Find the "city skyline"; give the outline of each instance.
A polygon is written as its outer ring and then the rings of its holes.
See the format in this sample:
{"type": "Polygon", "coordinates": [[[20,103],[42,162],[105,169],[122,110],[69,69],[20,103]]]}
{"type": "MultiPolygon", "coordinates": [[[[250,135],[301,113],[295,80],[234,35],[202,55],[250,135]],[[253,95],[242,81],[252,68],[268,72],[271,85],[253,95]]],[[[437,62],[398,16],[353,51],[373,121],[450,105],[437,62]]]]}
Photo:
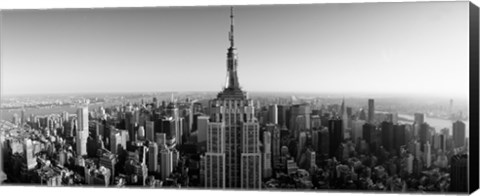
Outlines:
{"type": "MultiPolygon", "coordinates": [[[[464,19],[468,17],[462,4],[453,1],[435,4],[414,3],[390,4],[330,4],[277,6],[236,6],[236,37],[240,60],[239,76],[243,88],[251,93],[261,91],[335,93],[374,93],[423,94],[453,97],[468,97],[468,24],[464,19]],[[358,70],[352,66],[359,64],[365,66],[358,70]]],[[[228,13],[227,7],[221,6],[206,7],[187,7],[88,9],[2,11],[2,95],[50,93],[97,92],[202,91],[218,91],[224,83],[226,35],[229,23],[223,16],[228,13]],[[32,81],[43,88],[31,89],[32,81]],[[34,71],[24,73],[27,68],[34,71]],[[19,55],[26,54],[29,58],[19,55]]]]}
{"type": "MultiPolygon", "coordinates": [[[[141,64],[151,60],[126,53],[133,52],[131,46],[137,37],[134,32],[128,32],[131,43],[116,43],[111,40],[105,40],[127,55],[121,56],[114,52],[107,54],[119,57],[116,62],[124,62],[116,67],[85,66],[38,68],[42,71],[55,71],[41,79],[27,78],[45,94],[50,89],[62,90],[62,85],[77,91],[83,87],[93,91],[98,84],[108,85],[113,91],[117,85],[132,91],[147,88],[141,82],[178,91],[196,81],[201,88],[209,88],[203,82],[212,82],[217,71],[222,70],[224,77],[216,98],[204,93],[171,93],[169,99],[163,94],[79,96],[45,96],[4,98],[7,102],[0,111],[14,112],[9,118],[0,120],[0,184],[24,184],[53,186],[183,188],[254,190],[348,190],[408,193],[464,193],[476,188],[468,186],[472,181],[469,175],[470,148],[476,144],[470,140],[468,116],[472,115],[450,98],[448,106],[439,99],[428,99],[428,104],[398,97],[393,98],[341,99],[341,104],[331,97],[287,96],[260,94],[251,97],[247,94],[251,89],[242,87],[244,81],[255,81],[255,75],[265,70],[259,67],[242,74],[240,38],[238,40],[237,10],[230,6],[227,51],[222,69],[212,66],[208,69],[189,65],[192,69],[178,70],[174,66],[132,67],[127,65],[133,56],[139,58],[141,64]],[[108,81],[102,82],[90,77],[93,73],[108,81]]],[[[261,75],[262,81],[254,82],[265,89],[271,83],[285,91],[290,90],[285,84],[294,85],[301,90],[317,87],[316,78],[308,74],[312,72],[325,81],[324,75],[344,82],[326,83],[326,87],[342,92],[348,87],[353,89],[363,87],[361,81],[369,81],[365,88],[375,90],[377,84],[386,85],[387,92],[414,94],[415,90],[401,90],[401,86],[428,87],[424,93],[434,93],[436,88],[443,83],[432,79],[446,74],[452,76],[440,78],[458,89],[455,68],[445,68],[428,70],[421,66],[413,67],[413,73],[398,79],[388,73],[400,73],[392,68],[410,69],[396,66],[382,72],[374,72],[381,67],[331,67],[323,73],[316,66],[305,68],[300,65],[292,68],[288,73],[279,74],[285,67],[267,69],[269,74],[261,75]],[[358,77],[360,84],[348,82],[358,77]],[[360,74],[368,69],[372,69],[369,75],[360,74]],[[382,76],[391,77],[389,81],[382,80],[382,76]],[[416,73],[423,81],[416,81],[416,73]],[[300,78],[311,81],[304,84],[300,78]]],[[[179,62],[195,61],[208,52],[188,53],[196,45],[183,40],[189,48],[179,57],[175,51],[164,55],[179,62]]],[[[89,58],[88,53],[95,54],[95,46],[84,48],[85,52],[73,53],[75,57],[85,55],[78,62],[89,58]]],[[[257,61],[269,53],[287,52],[279,47],[261,54],[254,52],[257,61]]],[[[276,41],[282,33],[275,34],[274,47],[293,40],[276,41]]],[[[176,36],[172,35],[170,44],[180,50],[181,44],[174,44],[176,36]]],[[[161,30],[184,33],[172,26],[161,30]]],[[[32,68],[27,71],[35,76],[44,76],[32,68]]],[[[97,33],[96,29],[89,32],[70,29],[81,34],[97,33]]],[[[44,42],[52,41],[52,48],[57,48],[60,44],[47,38],[44,42]]],[[[358,56],[346,54],[346,56],[369,58],[365,52],[358,56]]],[[[292,59],[299,58],[300,50],[292,53],[292,59]]],[[[49,51],[37,50],[49,57],[49,51]]],[[[87,47],[89,40],[83,40],[82,45],[87,47]]],[[[56,62],[65,52],[50,61],[56,62]]],[[[409,61],[422,61],[421,57],[409,61]]],[[[274,59],[282,62],[283,56],[274,59]]],[[[292,23],[286,25],[293,31],[292,23]]],[[[187,31],[195,36],[202,35],[187,31]]],[[[98,28],[104,28],[99,21],[98,28]]],[[[313,51],[309,46],[304,50],[313,51]]],[[[149,15],[148,10],[141,13],[149,15]]]]}

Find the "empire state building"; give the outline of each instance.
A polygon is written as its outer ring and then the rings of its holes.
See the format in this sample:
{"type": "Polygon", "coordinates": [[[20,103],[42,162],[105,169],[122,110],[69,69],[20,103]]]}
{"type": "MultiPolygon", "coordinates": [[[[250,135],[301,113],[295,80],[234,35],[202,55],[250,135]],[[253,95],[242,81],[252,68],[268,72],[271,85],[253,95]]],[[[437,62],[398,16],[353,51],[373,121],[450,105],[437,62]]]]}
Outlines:
{"type": "Polygon", "coordinates": [[[218,93],[217,97],[209,102],[210,117],[207,132],[207,149],[204,160],[205,160],[205,184],[206,188],[224,188],[261,189],[261,155],[259,147],[259,125],[254,115],[254,109],[252,100],[248,99],[247,94],[241,89],[237,73],[237,50],[234,44],[234,21],[233,8],[231,8],[231,13],[230,18],[231,22],[229,36],[230,46],[227,53],[227,67],[226,84],[222,91],[218,93]]]}

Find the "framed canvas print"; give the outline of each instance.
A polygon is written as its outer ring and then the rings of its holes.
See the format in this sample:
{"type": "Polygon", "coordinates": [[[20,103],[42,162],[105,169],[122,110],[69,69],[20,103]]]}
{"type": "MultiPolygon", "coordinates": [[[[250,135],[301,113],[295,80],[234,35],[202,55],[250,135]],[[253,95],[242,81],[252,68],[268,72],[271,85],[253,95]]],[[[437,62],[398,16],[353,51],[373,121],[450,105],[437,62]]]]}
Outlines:
{"type": "Polygon", "coordinates": [[[173,6],[124,8],[0,9],[1,80],[0,113],[0,186],[152,188],[160,189],[219,190],[292,191],[331,193],[468,194],[478,189],[479,109],[479,22],[478,7],[467,1],[444,2],[277,4],[273,5],[173,6]]]}

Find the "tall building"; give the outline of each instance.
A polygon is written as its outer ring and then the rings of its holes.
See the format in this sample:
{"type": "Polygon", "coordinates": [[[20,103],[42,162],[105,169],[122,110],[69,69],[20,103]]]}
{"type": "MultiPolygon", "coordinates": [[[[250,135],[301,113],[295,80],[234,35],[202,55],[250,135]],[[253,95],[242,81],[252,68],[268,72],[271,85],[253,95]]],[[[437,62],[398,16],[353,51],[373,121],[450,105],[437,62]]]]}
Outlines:
{"type": "Polygon", "coordinates": [[[429,125],[426,123],[422,123],[421,125],[420,123],[419,135],[419,139],[421,147],[421,151],[424,152],[425,152],[424,150],[424,146],[428,140],[429,136],[428,138],[429,132],[429,125]]]}
{"type": "Polygon", "coordinates": [[[268,119],[269,123],[278,124],[278,109],[276,104],[272,104],[274,105],[270,105],[268,111],[268,119]]]}
{"type": "Polygon", "coordinates": [[[262,174],[263,178],[267,178],[271,177],[272,173],[272,153],[271,149],[272,145],[272,134],[270,130],[267,130],[263,132],[263,144],[262,163],[262,174]]]}
{"type": "Polygon", "coordinates": [[[21,124],[19,125],[23,126],[26,122],[25,109],[22,108],[20,118],[20,122],[21,124]]]}
{"type": "Polygon", "coordinates": [[[439,146],[440,144],[439,148],[443,151],[441,152],[446,152],[446,143],[447,139],[445,138],[447,138],[444,134],[440,134],[439,137],[439,144],[440,142],[439,146]]]}
{"type": "Polygon", "coordinates": [[[259,124],[256,122],[249,122],[244,124],[242,132],[242,140],[241,169],[241,188],[246,189],[260,189],[262,184],[261,179],[262,179],[261,174],[261,154],[259,148],[259,124]]]}
{"type": "Polygon", "coordinates": [[[454,148],[464,147],[465,146],[465,142],[466,136],[465,137],[466,132],[466,128],[465,123],[464,123],[461,121],[457,121],[453,123],[452,133],[453,135],[454,148]]]}
{"type": "Polygon", "coordinates": [[[408,174],[411,174],[413,171],[413,163],[414,157],[413,155],[409,153],[406,159],[407,163],[406,165],[407,169],[406,169],[408,174]]]}
{"type": "Polygon", "coordinates": [[[161,161],[160,166],[160,176],[161,180],[165,180],[169,177],[173,170],[173,154],[171,150],[165,148],[160,151],[160,157],[161,161]]]}
{"type": "Polygon", "coordinates": [[[392,124],[397,124],[398,122],[398,114],[396,113],[390,113],[386,114],[386,121],[389,122],[394,123],[392,124]]]}
{"type": "Polygon", "coordinates": [[[225,142],[224,127],[224,123],[220,122],[218,123],[208,123],[207,134],[207,140],[206,151],[204,159],[205,163],[205,175],[204,173],[205,181],[205,188],[225,188],[226,183],[225,178],[225,142]]]}
{"type": "Polygon", "coordinates": [[[277,105],[277,111],[278,117],[277,115],[278,124],[280,127],[287,126],[287,122],[289,118],[288,119],[287,112],[287,111],[289,107],[285,105],[277,105]]]}
{"type": "Polygon", "coordinates": [[[423,113],[415,113],[414,116],[414,124],[418,124],[420,125],[424,123],[425,122],[424,119],[425,118],[423,113]]]}
{"type": "Polygon", "coordinates": [[[158,145],[154,142],[150,142],[149,144],[148,161],[148,171],[153,172],[157,172],[158,170],[158,154],[159,150],[158,149],[158,145]]]}
{"type": "Polygon", "coordinates": [[[393,147],[396,152],[400,152],[400,147],[406,145],[407,143],[406,134],[407,136],[406,126],[404,125],[395,124],[393,127],[393,134],[394,136],[393,147]]]}
{"type": "Polygon", "coordinates": [[[330,149],[330,143],[331,141],[329,136],[329,132],[328,128],[324,127],[326,128],[321,129],[319,133],[319,137],[318,140],[319,144],[319,148],[317,152],[315,153],[319,156],[328,156],[330,152],[329,147],[330,149]]]}
{"type": "Polygon", "coordinates": [[[207,130],[210,116],[198,116],[197,119],[197,139],[199,143],[204,142],[206,141],[207,137],[207,130]]]}
{"type": "Polygon", "coordinates": [[[378,146],[377,139],[377,135],[376,126],[370,123],[365,123],[363,126],[363,138],[365,141],[368,147],[369,151],[373,153],[374,152],[376,151],[378,146]]]}
{"type": "Polygon", "coordinates": [[[115,166],[117,162],[117,155],[114,154],[108,151],[104,152],[103,152],[99,160],[99,165],[109,169],[111,172],[111,180],[108,182],[112,182],[114,181],[115,173],[115,166]]]}
{"type": "Polygon", "coordinates": [[[436,150],[440,149],[440,143],[441,145],[440,138],[440,134],[439,134],[435,132],[434,133],[432,137],[432,147],[435,151],[436,153],[436,150]]]}
{"type": "Polygon", "coordinates": [[[360,142],[363,138],[363,126],[365,123],[365,121],[363,120],[353,120],[352,123],[352,133],[351,137],[353,142],[357,145],[359,145],[360,142]]]}
{"type": "Polygon", "coordinates": [[[375,114],[374,99],[368,99],[368,122],[370,123],[374,123],[375,118],[375,114]]]}
{"type": "Polygon", "coordinates": [[[270,132],[271,134],[271,150],[272,150],[271,154],[272,158],[273,168],[274,169],[280,168],[281,163],[280,160],[280,153],[281,143],[280,130],[277,125],[271,124],[267,124],[266,130],[270,132]]]}
{"type": "Polygon", "coordinates": [[[222,123],[221,130],[225,135],[225,155],[226,159],[225,172],[226,187],[231,188],[237,188],[260,189],[261,185],[261,155],[259,147],[259,125],[257,120],[254,116],[254,106],[252,100],[248,99],[246,93],[241,89],[238,78],[237,71],[237,51],[234,45],[234,40],[233,7],[230,16],[231,21],[229,37],[230,43],[227,54],[227,72],[226,83],[223,91],[219,93],[215,99],[211,100],[209,104],[210,118],[211,123],[222,123]]]}
{"type": "Polygon", "coordinates": [[[343,98],[341,106],[341,111],[342,127],[342,131],[344,134],[347,133],[348,127],[348,116],[345,103],[345,101],[343,98]]]}
{"type": "Polygon", "coordinates": [[[336,155],[338,153],[336,153],[340,145],[344,138],[344,135],[342,127],[343,123],[342,120],[336,119],[331,119],[333,120],[329,120],[329,124],[328,128],[330,141],[329,144],[329,156],[332,157],[336,155]]]}
{"type": "Polygon", "coordinates": [[[300,161],[300,157],[301,157],[303,153],[302,153],[305,148],[306,148],[307,136],[306,132],[300,132],[299,138],[298,140],[297,153],[296,162],[299,162],[300,161]]]}
{"type": "Polygon", "coordinates": [[[460,155],[455,155],[451,157],[450,178],[451,178],[450,191],[453,192],[467,192],[469,183],[468,180],[468,155],[466,154],[458,154],[460,155]]]}
{"type": "Polygon", "coordinates": [[[139,126],[141,127],[138,127],[137,133],[138,137],[139,140],[143,140],[147,139],[145,137],[145,128],[143,126],[139,126]]]}
{"type": "Polygon", "coordinates": [[[425,158],[424,159],[426,168],[429,168],[431,165],[431,161],[432,163],[431,158],[432,160],[431,146],[429,142],[427,141],[426,145],[425,143],[424,151],[425,149],[424,154],[425,158]]]}
{"type": "Polygon", "coordinates": [[[394,149],[394,145],[393,147],[394,141],[394,128],[393,123],[384,121],[384,122],[381,123],[381,128],[382,134],[381,132],[382,138],[382,144],[384,148],[388,151],[390,151],[394,149]]]}
{"type": "Polygon", "coordinates": [[[34,147],[31,139],[26,138],[24,141],[24,152],[25,156],[26,164],[28,170],[34,169],[37,164],[36,158],[34,156],[34,147]]]}
{"type": "Polygon", "coordinates": [[[171,117],[170,121],[171,125],[171,129],[172,137],[174,137],[177,144],[181,145],[182,143],[181,137],[182,139],[181,124],[179,115],[179,111],[176,102],[173,98],[173,93],[172,95],[172,99],[170,103],[168,105],[166,109],[166,111],[167,115],[171,117]]]}
{"type": "Polygon", "coordinates": [[[152,121],[146,121],[146,138],[147,140],[152,142],[155,141],[154,123],[153,121],[152,121]]]}
{"type": "Polygon", "coordinates": [[[87,106],[83,106],[77,109],[77,119],[76,140],[76,147],[77,155],[87,155],[87,141],[89,134],[88,112],[88,108],[87,106]]]}
{"type": "Polygon", "coordinates": [[[160,149],[167,148],[167,143],[166,134],[164,133],[156,133],[155,137],[155,141],[160,149]]]}
{"type": "Polygon", "coordinates": [[[298,140],[299,134],[302,131],[309,130],[310,128],[311,122],[310,124],[311,117],[310,119],[311,110],[310,106],[308,104],[304,103],[305,104],[301,104],[293,105],[290,109],[290,121],[289,125],[290,125],[289,129],[294,131],[294,135],[298,140]]]}
{"type": "Polygon", "coordinates": [[[315,152],[318,151],[319,147],[319,134],[320,130],[314,130],[312,131],[311,140],[313,152],[314,150],[315,152]]]}

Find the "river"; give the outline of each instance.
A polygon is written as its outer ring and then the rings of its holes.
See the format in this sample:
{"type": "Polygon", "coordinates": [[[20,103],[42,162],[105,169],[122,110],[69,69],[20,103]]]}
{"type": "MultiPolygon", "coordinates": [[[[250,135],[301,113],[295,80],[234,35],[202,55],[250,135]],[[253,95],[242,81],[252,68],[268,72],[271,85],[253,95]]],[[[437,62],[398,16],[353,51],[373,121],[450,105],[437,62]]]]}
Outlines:
{"type": "MultiPolygon", "coordinates": [[[[441,129],[446,128],[447,128],[451,131],[449,132],[452,133],[452,126],[454,121],[450,120],[441,119],[437,118],[430,118],[426,116],[425,115],[424,121],[430,125],[430,126],[435,128],[436,132],[439,133],[441,129]]],[[[399,120],[400,123],[411,124],[413,123],[414,117],[413,115],[405,114],[398,114],[398,117],[407,120],[399,120]]],[[[463,121],[466,125],[466,135],[468,138],[469,134],[469,121],[463,121]]]]}

